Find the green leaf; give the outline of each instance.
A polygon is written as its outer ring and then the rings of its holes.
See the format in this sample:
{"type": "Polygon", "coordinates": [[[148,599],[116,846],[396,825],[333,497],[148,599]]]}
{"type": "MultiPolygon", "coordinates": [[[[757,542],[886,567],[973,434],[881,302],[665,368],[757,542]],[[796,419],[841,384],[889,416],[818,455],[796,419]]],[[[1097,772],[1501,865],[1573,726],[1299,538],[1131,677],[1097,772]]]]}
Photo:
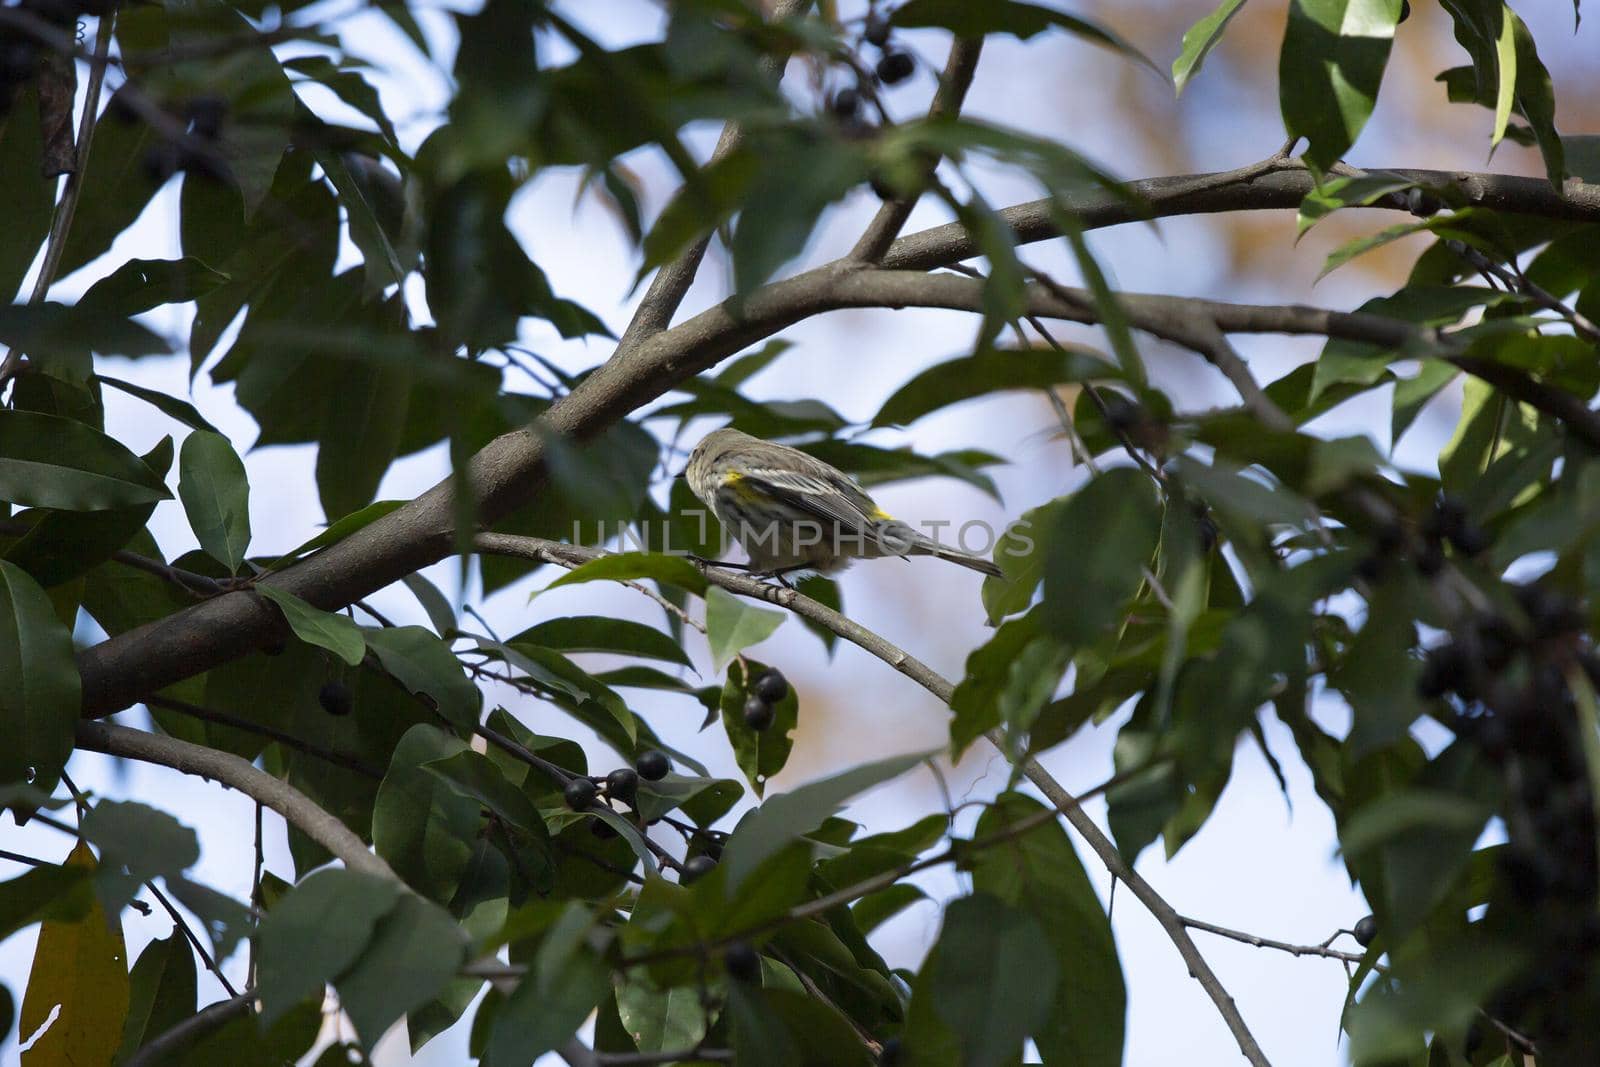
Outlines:
{"type": "Polygon", "coordinates": [[[571,1037],[610,989],[609,968],[586,941],[595,919],[582,904],[570,900],[537,949],[530,970],[497,1012],[481,1062],[484,1067],[523,1067],[571,1037]]]}
{"type": "Polygon", "coordinates": [[[80,422],[60,416],[29,411],[0,411],[0,499],[23,505],[85,511],[132,507],[171,498],[162,481],[148,466],[119,442],[80,422]]]}
{"type": "MultiPolygon", "coordinates": [[[[970,864],[974,887],[1034,916],[1059,966],[1059,985],[1044,1023],[1032,1032],[1044,1060],[1091,1067],[1116,1067],[1123,1062],[1126,991],[1109,920],[1075,850],[1059,821],[1052,819],[999,846],[974,853],[970,864]]],[[[975,841],[994,837],[1043,809],[1038,802],[1013,792],[1000,796],[982,815],[974,832],[975,841]]]]}
{"type": "Polygon", "coordinates": [[[1206,57],[1220,40],[1229,22],[1243,6],[1245,0],[1223,0],[1216,9],[1192,25],[1183,35],[1181,53],[1173,62],[1171,71],[1177,95],[1181,93],[1191,78],[1197,74],[1206,57]]]}
{"type": "Polygon", "coordinates": [[[568,616],[550,620],[533,626],[510,639],[509,644],[528,643],[564,652],[605,652],[660,660],[692,667],[687,654],[667,635],[645,624],[630,620],[599,616],[568,616]]]}
{"type": "Polygon", "coordinates": [[[181,931],[174,929],[166,938],[152,940],[139,955],[130,975],[130,1000],[117,1062],[125,1060],[144,1044],[194,1014],[196,1009],[196,965],[192,949],[181,931]]]}
{"type": "Polygon", "coordinates": [[[742,664],[737,662],[730,666],[720,696],[720,716],[737,764],[748,780],[757,796],[762,796],[768,779],[779,772],[786,763],[794,743],[792,734],[797,724],[798,698],[793,688],[775,705],[773,723],[764,731],[755,731],[744,722],[743,707],[749,694],[750,682],[765,670],[764,665],[746,657],[742,664]]]}
{"type": "Polygon", "coordinates": [[[71,921],[82,917],[96,903],[89,870],[80,865],[41,864],[27,870],[18,877],[0,883],[0,942],[19,930],[49,918],[71,921]]]}
{"type": "Polygon", "coordinates": [[[453,898],[472,858],[472,844],[483,826],[479,804],[439,776],[424,770],[422,765],[467,751],[466,743],[425,722],[411,727],[395,747],[391,762],[377,793],[372,810],[372,838],[375,850],[413,888],[434,901],[447,902],[453,898]]]}
{"type": "Polygon", "coordinates": [[[455,975],[467,955],[467,936],[444,909],[411,893],[403,893],[379,919],[356,960],[333,979],[339,994],[340,1007],[349,1017],[363,1043],[369,1048],[375,1045],[393,1023],[403,1015],[430,1002],[455,975]]]}
{"type": "Polygon", "coordinates": [[[711,1023],[699,989],[688,985],[659,988],[641,969],[623,973],[615,983],[617,1008],[620,1020],[640,1052],[660,1052],[698,1047],[711,1023]]]}
{"type": "Polygon", "coordinates": [[[1124,603],[1139,590],[1158,543],[1161,524],[1161,508],[1146,476],[1133,468],[1115,468],[1091,480],[1068,501],[1051,528],[1044,531],[1043,628],[1072,645],[1087,645],[1099,638],[1104,629],[1122,617],[1124,603]]]}
{"type": "Polygon", "coordinates": [[[886,400],[872,420],[873,426],[907,425],[930,413],[953,404],[997,392],[1015,389],[1043,389],[1065,383],[1121,378],[1120,370],[1090,349],[1073,346],[1063,353],[1050,348],[1015,351],[984,349],[974,354],[940,363],[917,374],[886,400]]]}
{"type": "Polygon", "coordinates": [[[328,869],[309,875],[267,913],[260,926],[257,989],[262,1002],[261,1024],[269,1026],[302,1001],[315,996],[319,999],[325,985],[352,965],[371,942],[380,920],[394,910],[405,889],[393,880],[344,869],[328,869]]]}
{"type": "Polygon", "coordinates": [[[0,203],[7,204],[7,238],[0,242],[0,305],[10,303],[37,255],[40,246],[51,227],[56,184],[41,177],[41,140],[36,83],[29,82],[15,87],[7,113],[0,117],[0,203]]]}
{"type": "MultiPolygon", "coordinates": [[[[19,1033],[32,1036],[50,1021],[50,1027],[34,1039],[24,1060],[28,1064],[109,1064],[121,1042],[130,996],[130,982],[122,927],[119,916],[106,914],[95,900],[86,911],[75,919],[50,918],[41,923],[20,1016],[19,1033]]],[[[93,870],[94,859],[87,845],[79,841],[66,861],[69,865],[93,870]]]]}
{"type": "Polygon", "coordinates": [[[53,790],[73,745],[74,730],[80,711],[80,681],[70,630],[60,622],[46,592],[25,572],[10,562],[0,560],[0,719],[7,741],[0,748],[0,783],[28,781],[45,794],[53,790]]]}
{"type": "Polygon", "coordinates": [[[1301,203],[1296,220],[1297,240],[1325,217],[1344,207],[1370,205],[1393,194],[1416,187],[1416,181],[1380,171],[1356,176],[1339,176],[1326,179],[1305,196],[1301,203]]]}
{"type": "Polygon", "coordinates": [[[582,565],[552,581],[545,591],[564,586],[599,580],[632,580],[648,578],[674,586],[699,595],[704,595],[707,588],[706,578],[693,563],[683,557],[644,552],[622,552],[607,554],[582,565]]]}
{"type": "Polygon", "coordinates": [[[727,892],[734,893],[742,881],[762,863],[798,837],[814,829],[856,795],[896,777],[929,758],[933,753],[912,753],[870,763],[770,798],[743,818],[726,844],[721,864],[726,876],[727,892]]]}
{"type": "Polygon", "coordinates": [[[142,803],[102,800],[89,809],[82,819],[82,836],[99,848],[102,901],[119,909],[130,899],[141,884],[156,877],[176,878],[200,860],[200,847],[194,831],[169,814],[142,803]],[[106,876],[126,871],[127,880],[107,893],[106,876]]]}
{"type": "Polygon", "coordinates": [[[100,279],[86,291],[76,306],[82,311],[92,311],[98,315],[129,317],[165,305],[191,302],[228,281],[227,277],[196,258],[185,257],[177,260],[129,259],[110,274],[100,279]]]}
{"type": "Polygon", "coordinates": [[[934,1008],[958,1038],[963,1050],[964,1067],[999,1067],[1012,1061],[1020,1052],[1025,1039],[1037,1031],[1051,1010],[1061,969],[1038,920],[981,891],[947,905],[939,940],[937,961],[927,981],[934,1008]]]}
{"type": "Polygon", "coordinates": [[[951,699],[952,718],[950,725],[952,755],[958,760],[974,740],[1001,723],[1000,698],[1011,678],[1012,666],[1022,651],[1039,633],[1039,611],[1003,622],[990,639],[967,657],[963,679],[956,686],[951,699]]]}
{"type": "Polygon", "coordinates": [[[367,646],[362,629],[346,616],[319,610],[291,593],[268,584],[258,584],[253,587],[255,591],[278,606],[297,637],[309,644],[326,649],[351,666],[359,665],[365,657],[367,646]]]}
{"type": "Polygon", "coordinates": [[[1292,0],[1279,63],[1280,104],[1287,133],[1308,140],[1305,158],[1314,166],[1325,171],[1353,145],[1372,112],[1400,13],[1401,0],[1292,0]]]}
{"type": "Polygon", "coordinates": [[[372,503],[352,514],[347,515],[333,523],[325,530],[274,561],[267,569],[271,571],[279,570],[296,560],[344,539],[352,534],[404,505],[406,500],[385,500],[372,503]]]}
{"type": "Polygon", "coordinates": [[[141,120],[127,121],[115,109],[107,108],[96,121],[93,144],[84,173],[80,177],[78,206],[69,229],[57,276],[64,278],[109,250],[113,241],[133,224],[159,188],[146,176],[142,163],[149,149],[159,143],[158,134],[141,120]]]}
{"type": "Polygon", "coordinates": [[[784,612],[758,608],[718,587],[711,587],[706,592],[706,623],[714,670],[721,671],[742,650],[765,640],[772,635],[787,616],[784,612]]]}
{"type": "Polygon", "coordinates": [[[218,432],[214,426],[202,416],[192,404],[170,395],[129,382],[97,373],[94,379],[98,383],[112,388],[144,401],[175,420],[197,431],[218,432]]]}
{"type": "Polygon", "coordinates": [[[1067,499],[1060,498],[1027,511],[1007,527],[997,543],[993,558],[1002,571],[1001,578],[985,577],[981,594],[989,623],[995,625],[1008,615],[1016,614],[1029,606],[1042,580],[1048,549],[1039,543],[1054,529],[1067,505],[1067,499]]]}
{"type": "Polygon", "coordinates": [[[249,484],[244,465],[225,436],[207,431],[196,431],[187,437],[179,454],[179,496],[196,537],[203,549],[232,573],[237,573],[244,559],[251,535],[249,512],[249,484]]]}
{"type": "Polygon", "coordinates": [[[1042,6],[1013,0],[991,0],[977,5],[963,0],[910,0],[894,11],[890,19],[892,25],[909,28],[922,27],[939,27],[949,30],[958,37],[976,38],[995,33],[1007,33],[1024,40],[1051,28],[1059,28],[1093,43],[1108,48],[1145,65],[1165,77],[1165,72],[1137,49],[1115,33],[1089,20],[1042,6]]]}
{"type": "Polygon", "coordinates": [[[459,729],[470,732],[477,724],[481,701],[479,690],[466,676],[458,659],[443,640],[419,625],[363,630],[367,646],[375,654],[385,670],[410,692],[430,700],[445,719],[459,729]]]}

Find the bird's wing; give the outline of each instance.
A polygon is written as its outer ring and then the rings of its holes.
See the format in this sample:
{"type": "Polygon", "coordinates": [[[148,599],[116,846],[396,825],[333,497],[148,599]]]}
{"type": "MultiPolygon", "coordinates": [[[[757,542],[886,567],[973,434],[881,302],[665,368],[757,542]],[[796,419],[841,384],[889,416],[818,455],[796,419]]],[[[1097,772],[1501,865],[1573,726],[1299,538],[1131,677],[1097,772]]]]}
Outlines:
{"type": "Polygon", "coordinates": [[[758,468],[745,470],[743,480],[753,489],[759,490],[824,523],[837,523],[842,530],[854,533],[872,529],[875,524],[887,518],[864,492],[847,483],[843,484],[816,476],[782,469],[758,468]]]}

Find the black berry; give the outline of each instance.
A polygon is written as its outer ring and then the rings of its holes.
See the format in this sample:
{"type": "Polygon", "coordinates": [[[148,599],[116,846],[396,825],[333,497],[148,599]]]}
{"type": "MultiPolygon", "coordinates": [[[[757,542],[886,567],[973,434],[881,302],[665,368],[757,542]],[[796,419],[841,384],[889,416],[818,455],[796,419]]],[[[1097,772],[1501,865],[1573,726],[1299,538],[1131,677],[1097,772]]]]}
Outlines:
{"type": "Polygon", "coordinates": [[[745,703],[743,709],[743,720],[748,727],[757,732],[763,732],[773,724],[775,714],[773,706],[758,695],[752,695],[745,703]]]}
{"type": "Polygon", "coordinates": [[[775,704],[783,700],[789,692],[789,684],[782,673],[774,669],[769,669],[757,677],[751,691],[762,700],[770,704],[775,704]]]}
{"type": "Polygon", "coordinates": [[[724,965],[729,975],[740,982],[753,983],[759,980],[761,971],[759,954],[745,941],[737,941],[727,947],[724,953],[724,965]]]}
{"type": "Polygon", "coordinates": [[[915,65],[910,54],[903,52],[888,52],[881,58],[876,66],[877,77],[886,85],[893,85],[905,80],[914,73],[915,65]]]}
{"type": "Polygon", "coordinates": [[[598,794],[598,788],[593,781],[587,778],[579,777],[571,780],[564,789],[564,800],[568,807],[574,810],[582,811],[590,807],[596,799],[598,794]]]}
{"type": "Polygon", "coordinates": [[[1370,946],[1377,934],[1377,925],[1374,917],[1370,914],[1357,921],[1352,932],[1358,943],[1365,947],[1370,946]]]}
{"type": "Polygon", "coordinates": [[[717,861],[706,855],[697,855],[684,862],[680,877],[681,884],[690,884],[710,873],[717,867],[717,861]]]}
{"type": "Polygon", "coordinates": [[[631,804],[636,796],[639,778],[638,772],[630,768],[617,768],[606,777],[606,794],[613,799],[631,804]]]}
{"type": "Polygon", "coordinates": [[[831,112],[841,118],[855,118],[861,106],[861,96],[857,90],[847,88],[839,91],[832,99],[830,106],[831,112]]]}
{"type": "Polygon", "coordinates": [[[666,754],[659,750],[652,749],[643,753],[636,759],[635,766],[639,776],[648,781],[659,781],[669,772],[671,764],[666,754]]]}
{"type": "Polygon", "coordinates": [[[867,18],[863,33],[863,39],[869,44],[881,49],[888,43],[890,36],[890,27],[888,22],[876,13],[867,18]]]}
{"type": "Polygon", "coordinates": [[[1397,22],[1402,23],[1406,21],[1411,15],[1411,6],[1409,0],[1402,0],[1400,13],[1397,22]]]}
{"type": "Polygon", "coordinates": [[[348,715],[352,709],[352,695],[348,686],[340,680],[329,680],[322,685],[318,694],[318,701],[324,711],[331,715],[338,716],[348,715]]]}

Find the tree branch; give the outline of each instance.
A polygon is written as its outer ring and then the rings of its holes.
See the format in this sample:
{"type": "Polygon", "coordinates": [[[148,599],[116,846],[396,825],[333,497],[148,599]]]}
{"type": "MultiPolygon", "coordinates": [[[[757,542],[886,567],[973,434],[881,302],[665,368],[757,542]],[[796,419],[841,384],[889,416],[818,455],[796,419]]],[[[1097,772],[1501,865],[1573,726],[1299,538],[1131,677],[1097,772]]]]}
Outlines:
{"type": "Polygon", "coordinates": [[[233,1020],[252,1011],[256,994],[253,989],[231,998],[208,1005],[197,1013],[184,1019],[142,1046],[123,1063],[122,1067],[155,1067],[174,1062],[176,1055],[197,1039],[233,1020]]]}
{"type": "MultiPolygon", "coordinates": [[[[642,340],[667,328],[694,280],[710,242],[708,235],[698,240],[675,260],[662,266],[657,272],[619,341],[617,355],[636,347],[642,340]]],[[[741,147],[745,135],[738,123],[729,122],[723,129],[709,162],[714,163],[741,147]]],[[[770,18],[775,21],[800,15],[811,7],[815,0],[776,0],[770,18]]],[[[771,78],[781,77],[783,62],[769,56],[760,61],[763,69],[771,78]]]]}
{"type": "MultiPolygon", "coordinates": [[[[983,38],[957,39],[954,43],[941,78],[940,86],[929,109],[928,118],[934,119],[958,114],[975,75],[983,44],[983,38]]],[[[887,252],[914,209],[920,194],[888,201],[882,204],[848,257],[861,262],[875,263],[887,252]]],[[[939,162],[935,158],[928,162],[927,174],[931,177],[939,162]]]]}
{"type": "MultiPolygon", "coordinates": [[[[1191,972],[1215,1004],[1247,1060],[1260,1067],[1268,1063],[1233,1000],[1199,952],[1187,932],[1183,918],[1122,857],[1116,847],[1083,809],[1080,802],[1031,757],[1021,767],[1024,774],[1079,833],[1111,874],[1128,885],[1172,940],[1191,972]]],[[[791,588],[781,587],[744,575],[708,567],[705,571],[708,581],[732,593],[773,603],[819,624],[880,659],[924,687],[948,707],[955,685],[909,654],[845,616],[791,588]]],[[[604,554],[598,550],[509,535],[481,534],[473,540],[477,549],[544,560],[554,555],[582,563],[604,554]]],[[[1004,754],[1005,746],[997,730],[985,735],[1004,754]]]]}
{"type": "Polygon", "coordinates": [[[170,767],[184,773],[210,778],[237,789],[277,812],[352,869],[398,881],[398,877],[384,860],[373,853],[345,824],[288,783],[270,775],[239,756],[161,735],[105,723],[80,722],[75,732],[78,748],[170,767]]]}
{"type": "MultiPolygon", "coordinates": [[[[1145,179],[1129,182],[1123,188],[1144,210],[1135,209],[1123,197],[1103,189],[1087,190],[1070,206],[1087,230],[1165,217],[1273,209],[1295,209],[1316,186],[1312,175],[1299,161],[1283,159],[1222,172],[1145,179]]],[[[1485,173],[1408,169],[1373,168],[1379,172],[1449,190],[1467,204],[1519,214],[1576,222],[1600,222],[1600,184],[1570,179],[1558,193],[1545,179],[1485,173]]],[[[980,255],[976,243],[958,222],[915,233],[895,242],[881,262],[885,268],[928,270],[980,255]]],[[[999,214],[1012,228],[1019,245],[1061,237],[1051,217],[1051,200],[1046,198],[1006,208],[999,214]]],[[[1382,201],[1368,205],[1350,205],[1350,209],[1401,210],[1382,201]]]]}

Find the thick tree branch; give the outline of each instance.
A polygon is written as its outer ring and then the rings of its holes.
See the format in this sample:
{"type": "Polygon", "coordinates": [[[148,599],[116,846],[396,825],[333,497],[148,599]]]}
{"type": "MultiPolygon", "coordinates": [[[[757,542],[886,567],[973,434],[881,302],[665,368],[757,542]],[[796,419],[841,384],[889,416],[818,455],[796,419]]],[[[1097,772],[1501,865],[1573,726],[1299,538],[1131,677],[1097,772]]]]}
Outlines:
{"type": "MultiPolygon", "coordinates": [[[[1260,1067],[1268,1063],[1234,1002],[1188,936],[1184,919],[1123,858],[1113,842],[1100,830],[1078,800],[1033,759],[1027,759],[1021,767],[1024,774],[1079,833],[1113,876],[1127,884],[1172,940],[1191,972],[1217,1007],[1248,1061],[1260,1067]]],[[[778,605],[819,624],[880,659],[924,687],[948,707],[955,685],[909,654],[845,616],[798,591],[713,567],[705,569],[707,580],[729,592],[778,605]]],[[[598,550],[509,535],[480,534],[474,541],[479,550],[557,562],[582,563],[604,554],[598,550]]],[[[998,731],[989,731],[988,738],[1003,754],[1004,742],[998,731]]]]}
{"type": "Polygon", "coordinates": [[[79,722],[75,735],[78,748],[170,767],[184,773],[206,777],[237,789],[277,812],[344,863],[350,869],[391,879],[398,878],[385,861],[372,852],[345,824],[288,783],[270,775],[238,756],[161,735],[105,723],[79,722]]]}
{"type": "MultiPolygon", "coordinates": [[[[982,51],[983,39],[956,39],[953,45],[936,94],[928,112],[930,119],[958,115],[973,80],[982,51]]],[[[910,216],[919,197],[913,195],[884,202],[849,255],[851,259],[866,262],[877,262],[890,247],[910,216]]],[[[931,159],[926,172],[931,177],[938,164],[938,159],[931,159]]]]}
{"type": "MultiPolygon", "coordinates": [[[[1072,206],[1086,230],[1165,217],[1245,211],[1295,209],[1315,185],[1312,174],[1298,161],[1284,160],[1252,165],[1232,171],[1146,179],[1129,182],[1124,188],[1144,210],[1138,210],[1121,197],[1107,190],[1086,190],[1072,206]]],[[[1407,169],[1373,168],[1406,179],[1451,190],[1467,204],[1519,214],[1576,222],[1600,222],[1600,185],[1570,179],[1559,193],[1545,179],[1484,173],[1407,169]]],[[[975,242],[958,222],[915,233],[897,241],[881,261],[884,268],[927,270],[980,255],[975,242]]],[[[1043,199],[1005,208],[1000,215],[1012,227],[1020,245],[1061,237],[1051,217],[1051,200],[1043,199]]],[[[1393,204],[1381,202],[1363,206],[1368,209],[1398,210],[1393,204]]]]}
{"type": "MultiPolygon", "coordinates": [[[[982,284],[970,278],[836,263],[762,288],[739,303],[716,306],[611,358],[551,408],[544,421],[545,430],[581,440],[593,436],[716,362],[802,319],[836,309],[928,307],[981,311],[982,284]]],[[[279,613],[259,597],[230,592],[87,649],[79,657],[86,715],[96,717],[114,712],[167,685],[284,637],[287,630],[279,613]]],[[[264,579],[322,608],[339,608],[446,556],[454,548],[452,479],[446,479],[413,501],[302,562],[264,579]]],[[[1417,344],[1438,349],[1447,335],[1386,317],[1292,305],[1242,305],[1182,297],[1122,294],[1118,300],[1134,327],[1183,345],[1193,339],[1198,326],[1237,333],[1281,333],[1340,337],[1397,349],[1417,344]]],[[[468,476],[480,520],[490,525],[533,495],[543,483],[543,449],[539,434],[524,428],[501,436],[471,459],[468,476]]],[[[1578,400],[1506,368],[1453,356],[1458,365],[1561,419],[1585,441],[1600,447],[1600,417],[1578,400]]],[[[1086,323],[1099,321],[1091,294],[1064,288],[1054,294],[1038,286],[1029,292],[1027,314],[1086,323]]]]}

